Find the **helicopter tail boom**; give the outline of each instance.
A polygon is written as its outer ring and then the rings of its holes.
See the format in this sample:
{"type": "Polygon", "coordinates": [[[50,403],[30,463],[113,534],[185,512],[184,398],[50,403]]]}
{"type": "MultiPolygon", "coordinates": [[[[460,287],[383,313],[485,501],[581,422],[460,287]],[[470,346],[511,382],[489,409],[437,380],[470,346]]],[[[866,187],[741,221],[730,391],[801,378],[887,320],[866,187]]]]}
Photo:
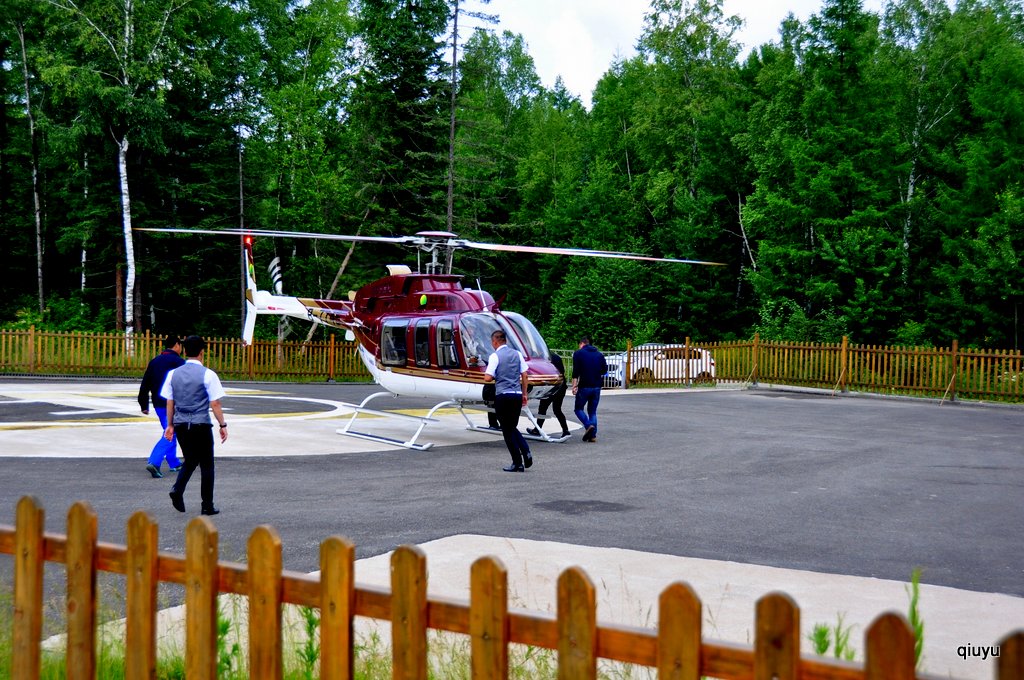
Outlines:
{"type": "MultiPolygon", "coordinates": [[[[243,342],[247,345],[251,345],[253,341],[256,319],[260,315],[284,316],[337,328],[351,329],[360,325],[351,313],[351,307],[349,303],[337,301],[305,298],[276,294],[266,290],[260,290],[255,279],[255,269],[251,237],[245,237],[245,295],[246,313],[242,336],[243,342]]],[[[279,281],[275,281],[275,290],[280,291],[279,281]]]]}

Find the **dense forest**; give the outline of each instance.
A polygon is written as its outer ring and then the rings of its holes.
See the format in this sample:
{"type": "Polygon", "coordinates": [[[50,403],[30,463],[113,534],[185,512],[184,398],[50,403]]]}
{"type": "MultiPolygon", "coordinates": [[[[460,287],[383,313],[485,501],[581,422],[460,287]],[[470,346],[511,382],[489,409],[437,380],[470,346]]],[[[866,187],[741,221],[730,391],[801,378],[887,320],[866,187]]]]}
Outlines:
{"type": "MultiPolygon", "coordinates": [[[[0,231],[5,251],[0,326],[235,336],[241,325],[238,239],[134,232],[137,227],[252,228],[373,235],[447,229],[471,240],[617,250],[725,263],[719,268],[470,251],[460,255],[455,268],[537,322],[553,346],[569,346],[582,328],[604,347],[644,341],[723,340],[752,336],[828,342],[848,334],[852,342],[1017,347],[1024,280],[1024,15],[1020,0],[890,0],[881,15],[866,11],[859,0],[827,0],[806,23],[790,16],[779,28],[779,38],[742,56],[734,35],[742,20],[724,14],[722,0],[651,0],[636,57],[612,63],[594,90],[590,110],[561,84],[543,88],[523,37],[496,29],[501,2],[429,0],[6,0],[0,7],[0,231]]],[[[279,257],[286,294],[338,297],[384,274],[383,264],[415,261],[392,245],[263,238],[255,245],[262,283],[271,286],[264,265],[279,257]]]]}

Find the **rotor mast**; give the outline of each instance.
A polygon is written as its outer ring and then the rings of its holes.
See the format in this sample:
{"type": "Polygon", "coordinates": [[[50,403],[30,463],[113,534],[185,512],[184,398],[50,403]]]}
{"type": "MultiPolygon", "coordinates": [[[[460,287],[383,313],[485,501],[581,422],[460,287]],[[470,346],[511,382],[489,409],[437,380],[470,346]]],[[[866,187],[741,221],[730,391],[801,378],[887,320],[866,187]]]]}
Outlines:
{"type": "Polygon", "coordinates": [[[464,247],[458,242],[456,234],[449,232],[430,232],[426,231],[415,234],[421,241],[415,244],[418,249],[430,254],[430,260],[426,265],[426,274],[430,275],[451,274],[452,270],[454,251],[464,247]]]}

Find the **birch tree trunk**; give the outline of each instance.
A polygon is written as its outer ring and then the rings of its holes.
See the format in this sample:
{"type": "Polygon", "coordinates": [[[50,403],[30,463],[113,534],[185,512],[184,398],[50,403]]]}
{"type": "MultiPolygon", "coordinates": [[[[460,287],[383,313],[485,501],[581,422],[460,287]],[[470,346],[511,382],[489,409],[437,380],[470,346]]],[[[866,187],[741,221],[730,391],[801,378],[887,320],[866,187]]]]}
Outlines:
{"type": "Polygon", "coordinates": [[[125,288],[124,304],[125,334],[129,350],[133,349],[131,342],[134,331],[134,315],[135,283],[136,275],[128,177],[127,164],[127,154],[129,146],[129,139],[126,132],[118,142],[118,165],[120,184],[122,215],[122,221],[125,243],[125,258],[127,273],[125,288]]]}
{"type": "MultiPolygon", "coordinates": [[[[124,0],[120,3],[121,15],[120,36],[104,30],[76,0],[44,0],[51,5],[67,12],[82,22],[86,30],[92,33],[110,54],[113,69],[100,68],[101,72],[123,92],[125,101],[134,107],[142,92],[160,89],[161,85],[151,77],[146,81],[146,70],[162,60],[169,33],[167,27],[174,13],[187,7],[189,3],[169,3],[166,7],[158,8],[143,2],[136,7],[136,0],[124,0]],[[136,20],[149,22],[153,26],[158,26],[158,30],[143,32],[153,41],[140,49],[136,42],[135,24],[136,20]],[[136,16],[137,10],[151,10],[142,17],[136,16]]],[[[136,306],[136,265],[134,253],[127,159],[130,137],[137,128],[130,122],[125,124],[123,131],[116,129],[116,124],[111,125],[112,134],[118,149],[118,172],[119,176],[127,278],[124,284],[124,300],[122,308],[119,300],[118,309],[123,311],[127,352],[133,352],[132,338],[135,332],[136,306]]]]}
{"type": "Polygon", "coordinates": [[[41,214],[41,203],[39,187],[38,155],[38,146],[35,133],[34,118],[32,113],[29,76],[27,64],[27,53],[25,42],[24,24],[17,22],[16,27],[20,42],[25,96],[26,117],[28,121],[31,153],[31,170],[34,210],[37,262],[38,309],[41,315],[45,307],[43,267],[44,259],[43,240],[41,214]]]}

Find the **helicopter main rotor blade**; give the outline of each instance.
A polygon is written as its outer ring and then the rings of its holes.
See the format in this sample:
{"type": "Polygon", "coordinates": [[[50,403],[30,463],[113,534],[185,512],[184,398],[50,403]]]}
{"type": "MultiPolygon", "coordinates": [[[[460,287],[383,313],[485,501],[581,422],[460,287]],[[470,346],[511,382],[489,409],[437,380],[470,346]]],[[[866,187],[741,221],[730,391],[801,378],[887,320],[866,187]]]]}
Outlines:
{"type": "Polygon", "coordinates": [[[284,230],[246,229],[233,228],[223,229],[157,228],[136,227],[134,231],[212,235],[219,236],[236,236],[281,237],[331,240],[392,243],[402,245],[416,245],[424,240],[419,237],[398,237],[366,236],[305,232],[296,232],[284,230]]]}
{"type": "Polygon", "coordinates": [[[635,253],[575,248],[547,247],[495,244],[458,240],[455,246],[460,247],[495,251],[532,253],[622,259],[646,261],[703,265],[714,266],[724,266],[724,263],[674,258],[661,258],[635,253]]]}
{"type": "Polygon", "coordinates": [[[591,257],[713,266],[724,266],[723,263],[677,258],[662,258],[636,253],[575,248],[511,245],[477,242],[457,238],[452,232],[421,231],[414,236],[383,237],[279,230],[226,228],[228,229],[148,228],[137,227],[135,231],[215,235],[246,236],[334,240],[356,242],[377,242],[411,246],[430,251],[440,248],[451,251],[466,249],[591,257]]]}

